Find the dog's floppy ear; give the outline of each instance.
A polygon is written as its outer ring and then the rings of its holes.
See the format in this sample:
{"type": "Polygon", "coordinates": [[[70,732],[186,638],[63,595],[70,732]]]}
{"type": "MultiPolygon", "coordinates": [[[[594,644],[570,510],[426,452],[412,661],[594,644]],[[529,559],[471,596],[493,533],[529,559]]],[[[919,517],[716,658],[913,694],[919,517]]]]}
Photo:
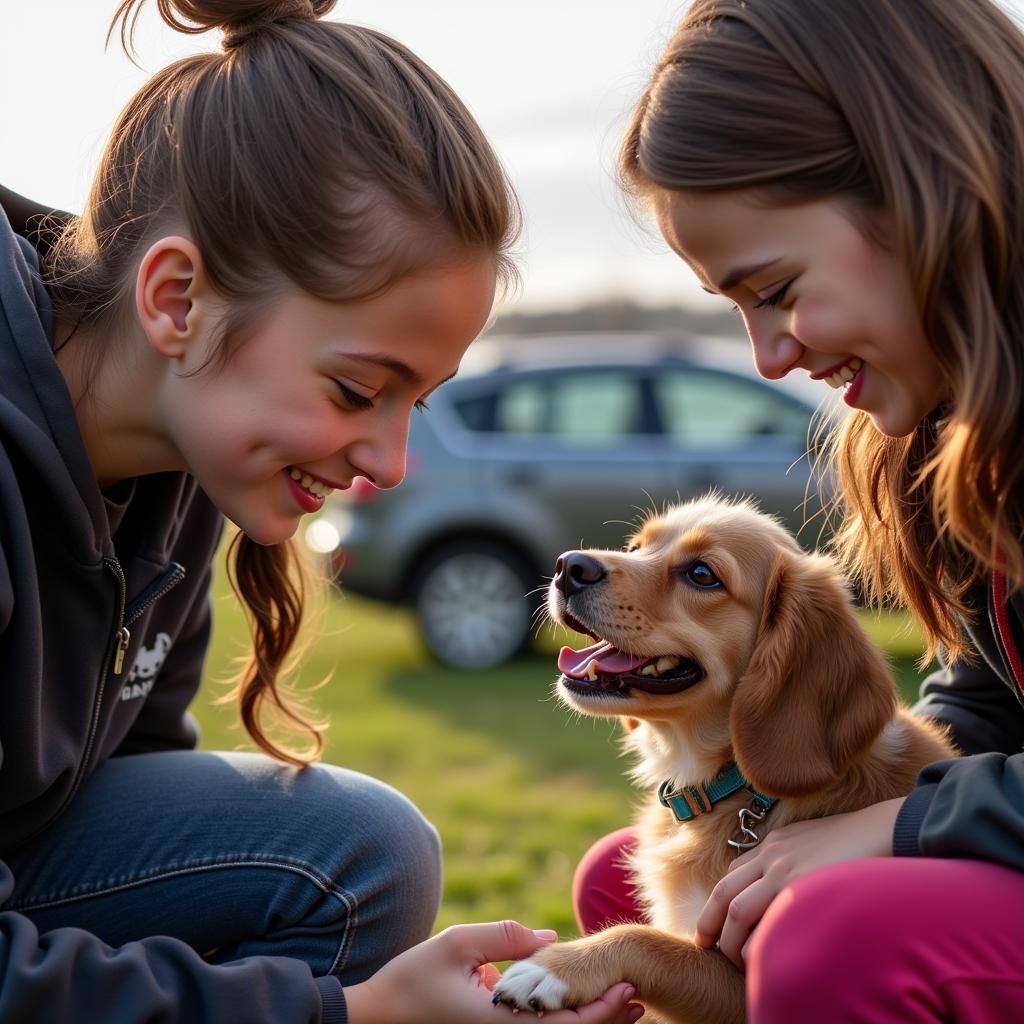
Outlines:
{"type": "Polygon", "coordinates": [[[757,789],[773,796],[795,796],[812,792],[838,780],[850,762],[870,744],[895,712],[895,696],[885,661],[860,629],[838,572],[828,559],[817,555],[781,553],[769,577],[758,638],[749,666],[738,684],[731,708],[731,730],[736,761],[747,780],[757,789]]]}

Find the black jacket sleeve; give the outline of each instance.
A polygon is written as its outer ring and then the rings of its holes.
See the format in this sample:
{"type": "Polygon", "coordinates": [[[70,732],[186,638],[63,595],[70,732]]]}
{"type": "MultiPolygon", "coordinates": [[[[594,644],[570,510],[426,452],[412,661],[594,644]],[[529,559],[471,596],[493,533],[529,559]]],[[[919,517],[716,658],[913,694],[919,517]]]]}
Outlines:
{"type": "Polygon", "coordinates": [[[894,852],[898,855],[938,857],[967,857],[985,860],[1024,871],[1024,754],[987,753],[933,763],[921,771],[917,786],[904,803],[897,820],[894,836],[894,852]]]}
{"type": "Polygon", "coordinates": [[[951,666],[945,665],[925,679],[921,688],[920,699],[913,709],[915,713],[930,717],[950,726],[952,739],[963,753],[970,754],[996,751],[1006,754],[1019,753],[1024,747],[1024,715],[1014,694],[1007,685],[985,661],[979,660],[971,665],[961,660],[951,666]]]}
{"type": "MultiPolygon", "coordinates": [[[[343,992],[335,977],[314,979],[307,964],[285,957],[253,957],[222,965],[209,964],[186,944],[173,938],[157,936],[113,948],[83,930],[68,927],[40,934],[29,918],[19,913],[0,911],[0,1021],[56,1024],[102,1021],[108,1024],[173,1024],[184,1020],[194,1024],[326,1024],[345,1020],[343,992]]],[[[0,861],[0,908],[10,898],[14,881],[7,866],[0,861]]]]}
{"type": "MultiPolygon", "coordinates": [[[[893,844],[896,855],[978,858],[1024,871],[1024,710],[995,629],[993,607],[982,591],[975,598],[976,606],[988,613],[977,617],[969,632],[979,658],[971,664],[960,661],[927,677],[915,711],[949,724],[955,741],[966,756],[928,765],[920,772],[915,790],[905,800],[896,822],[893,844]]],[[[1019,625],[1020,609],[1013,604],[1010,609],[1011,620],[1019,625]]]]}

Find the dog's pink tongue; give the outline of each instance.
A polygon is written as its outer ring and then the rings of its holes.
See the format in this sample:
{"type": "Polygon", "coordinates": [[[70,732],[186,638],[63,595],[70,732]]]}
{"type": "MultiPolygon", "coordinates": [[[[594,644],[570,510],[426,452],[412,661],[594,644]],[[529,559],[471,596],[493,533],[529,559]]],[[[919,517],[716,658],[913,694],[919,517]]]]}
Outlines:
{"type": "Polygon", "coordinates": [[[635,670],[644,664],[649,658],[628,655],[614,647],[606,641],[602,641],[578,651],[566,646],[561,649],[558,658],[558,668],[563,674],[575,678],[586,677],[588,665],[593,661],[598,671],[611,675],[618,675],[635,670]]]}

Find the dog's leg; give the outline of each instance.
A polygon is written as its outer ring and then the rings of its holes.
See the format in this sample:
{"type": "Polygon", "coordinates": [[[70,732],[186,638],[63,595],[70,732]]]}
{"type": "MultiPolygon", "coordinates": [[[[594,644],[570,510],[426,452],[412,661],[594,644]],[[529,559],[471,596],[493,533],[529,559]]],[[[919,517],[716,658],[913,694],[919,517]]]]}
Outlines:
{"type": "Polygon", "coordinates": [[[645,925],[619,925],[579,940],[545,947],[529,959],[514,964],[505,972],[495,989],[495,998],[511,1005],[540,1012],[590,1003],[617,982],[628,981],[636,988],[638,1000],[669,1021],[679,1024],[742,1024],[745,1018],[743,977],[720,952],[701,949],[690,940],[645,925]]]}

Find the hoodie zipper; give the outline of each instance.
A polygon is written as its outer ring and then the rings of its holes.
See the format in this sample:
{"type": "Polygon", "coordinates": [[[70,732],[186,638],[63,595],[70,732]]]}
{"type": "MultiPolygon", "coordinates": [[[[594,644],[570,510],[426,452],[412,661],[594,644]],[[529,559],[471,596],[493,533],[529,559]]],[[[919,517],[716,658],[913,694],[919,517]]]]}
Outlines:
{"type": "MultiPolygon", "coordinates": [[[[148,608],[184,579],[186,574],[184,567],[172,561],[161,577],[147,588],[131,605],[124,609],[120,616],[120,625],[115,634],[116,644],[113,667],[113,675],[120,675],[123,669],[124,658],[131,640],[131,636],[128,626],[132,625],[148,608]]],[[[120,574],[122,601],[125,587],[123,573],[115,559],[107,560],[117,566],[114,575],[120,574]]]]}
{"type": "Polygon", "coordinates": [[[179,563],[171,562],[161,578],[152,584],[125,609],[122,628],[132,625],[147,609],[184,579],[187,571],[179,563]]]}
{"type": "Polygon", "coordinates": [[[124,658],[131,639],[128,626],[136,621],[146,609],[185,578],[185,569],[179,564],[172,561],[161,578],[144,591],[129,607],[126,602],[127,583],[123,570],[117,558],[103,558],[104,565],[113,575],[118,586],[114,633],[106,654],[95,697],[85,747],[70,789],[56,812],[41,826],[18,845],[25,845],[42,833],[61,816],[73,799],[84,777],[93,752],[109,675],[120,675],[123,669],[124,658]],[[108,674],[108,665],[113,670],[108,674]]]}

